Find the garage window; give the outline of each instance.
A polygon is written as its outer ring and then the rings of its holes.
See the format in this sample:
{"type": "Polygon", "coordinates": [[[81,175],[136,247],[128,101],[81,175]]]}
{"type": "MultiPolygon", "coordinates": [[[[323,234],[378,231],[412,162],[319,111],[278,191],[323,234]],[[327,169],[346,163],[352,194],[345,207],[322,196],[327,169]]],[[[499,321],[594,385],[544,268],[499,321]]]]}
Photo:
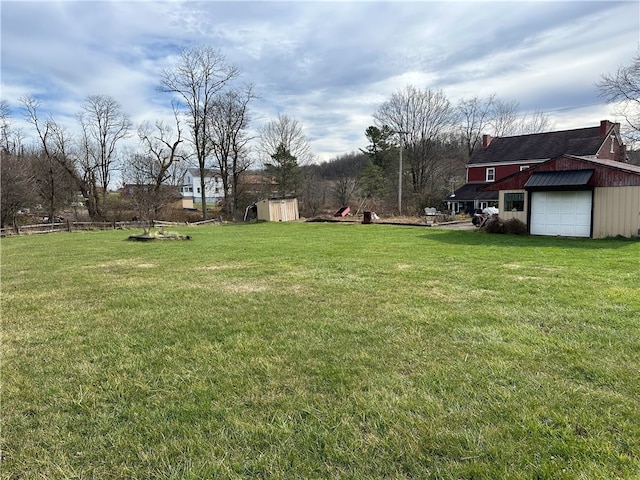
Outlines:
{"type": "Polygon", "coordinates": [[[505,207],[504,208],[505,211],[513,211],[520,212],[524,211],[524,193],[505,193],[504,198],[505,207]]]}

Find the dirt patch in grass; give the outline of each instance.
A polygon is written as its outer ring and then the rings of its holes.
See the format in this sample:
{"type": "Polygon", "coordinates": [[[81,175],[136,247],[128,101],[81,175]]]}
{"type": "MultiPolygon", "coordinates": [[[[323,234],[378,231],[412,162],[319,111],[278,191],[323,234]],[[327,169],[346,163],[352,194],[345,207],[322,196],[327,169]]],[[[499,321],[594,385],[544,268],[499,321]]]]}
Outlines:
{"type": "Polygon", "coordinates": [[[413,266],[409,264],[398,264],[397,267],[398,270],[408,270],[412,268],[413,266]]]}
{"type": "Polygon", "coordinates": [[[269,287],[265,285],[248,283],[234,283],[232,284],[221,285],[221,289],[229,293],[235,294],[246,293],[254,293],[268,291],[269,287]]]}
{"type": "Polygon", "coordinates": [[[542,280],[542,277],[536,276],[530,276],[516,275],[512,275],[508,277],[510,278],[517,281],[537,281],[542,280]]]}
{"type": "Polygon", "coordinates": [[[201,270],[215,271],[230,270],[236,270],[255,267],[251,264],[235,263],[237,264],[222,264],[208,265],[200,267],[201,270]]]}
{"type": "Polygon", "coordinates": [[[102,269],[111,269],[119,267],[131,267],[147,269],[148,268],[154,268],[156,265],[152,263],[142,261],[141,259],[133,258],[129,259],[120,259],[107,263],[96,264],[96,267],[102,269]]]}

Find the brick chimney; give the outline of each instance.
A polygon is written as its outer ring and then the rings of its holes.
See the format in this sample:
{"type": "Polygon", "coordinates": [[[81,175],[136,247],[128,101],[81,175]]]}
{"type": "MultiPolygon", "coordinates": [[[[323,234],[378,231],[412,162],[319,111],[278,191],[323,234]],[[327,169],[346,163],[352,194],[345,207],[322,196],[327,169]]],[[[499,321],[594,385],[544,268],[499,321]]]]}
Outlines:
{"type": "Polygon", "coordinates": [[[482,138],[482,148],[487,148],[490,144],[493,139],[492,135],[484,134],[482,138]]]}
{"type": "Polygon", "coordinates": [[[601,120],[600,125],[599,133],[600,137],[605,137],[609,131],[610,129],[614,124],[611,122],[607,120],[601,120]]]}

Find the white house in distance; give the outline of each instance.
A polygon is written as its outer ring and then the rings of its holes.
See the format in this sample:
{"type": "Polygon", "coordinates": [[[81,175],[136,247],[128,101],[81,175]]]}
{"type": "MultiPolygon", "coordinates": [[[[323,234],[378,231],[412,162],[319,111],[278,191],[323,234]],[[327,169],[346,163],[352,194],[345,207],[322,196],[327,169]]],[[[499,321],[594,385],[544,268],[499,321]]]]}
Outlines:
{"type": "MultiPolygon", "coordinates": [[[[200,168],[188,168],[184,175],[182,185],[180,188],[180,193],[182,197],[182,202],[183,208],[194,208],[194,203],[202,203],[200,168]]],[[[206,169],[205,174],[205,191],[207,204],[212,205],[222,200],[224,197],[223,185],[221,177],[217,171],[213,169],[206,169]]]]}

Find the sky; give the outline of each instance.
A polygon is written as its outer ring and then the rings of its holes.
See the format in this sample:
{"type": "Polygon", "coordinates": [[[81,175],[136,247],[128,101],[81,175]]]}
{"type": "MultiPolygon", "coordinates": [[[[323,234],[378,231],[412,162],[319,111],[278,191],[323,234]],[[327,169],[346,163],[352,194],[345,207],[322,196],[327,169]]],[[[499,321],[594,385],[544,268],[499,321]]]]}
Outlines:
{"type": "Polygon", "coordinates": [[[11,105],[15,125],[22,125],[19,98],[25,94],[41,100],[41,112],[74,131],[75,115],[88,95],[109,95],[118,101],[134,123],[171,118],[171,97],[158,91],[161,71],[174,65],[181,49],[207,45],[219,50],[229,62],[242,70],[242,81],[254,84],[256,98],[251,107],[252,130],[283,114],[300,122],[318,161],[327,161],[367,146],[364,130],[374,123],[373,114],[391,95],[409,85],[422,89],[442,90],[455,105],[460,99],[493,95],[506,102],[518,102],[522,115],[539,110],[549,118],[555,130],[595,126],[603,119],[620,121],[598,95],[595,85],[603,73],[614,73],[620,65],[628,65],[638,52],[640,39],[640,1],[350,1],[121,1],[0,1],[1,30],[1,64],[0,97],[11,105]]]}

